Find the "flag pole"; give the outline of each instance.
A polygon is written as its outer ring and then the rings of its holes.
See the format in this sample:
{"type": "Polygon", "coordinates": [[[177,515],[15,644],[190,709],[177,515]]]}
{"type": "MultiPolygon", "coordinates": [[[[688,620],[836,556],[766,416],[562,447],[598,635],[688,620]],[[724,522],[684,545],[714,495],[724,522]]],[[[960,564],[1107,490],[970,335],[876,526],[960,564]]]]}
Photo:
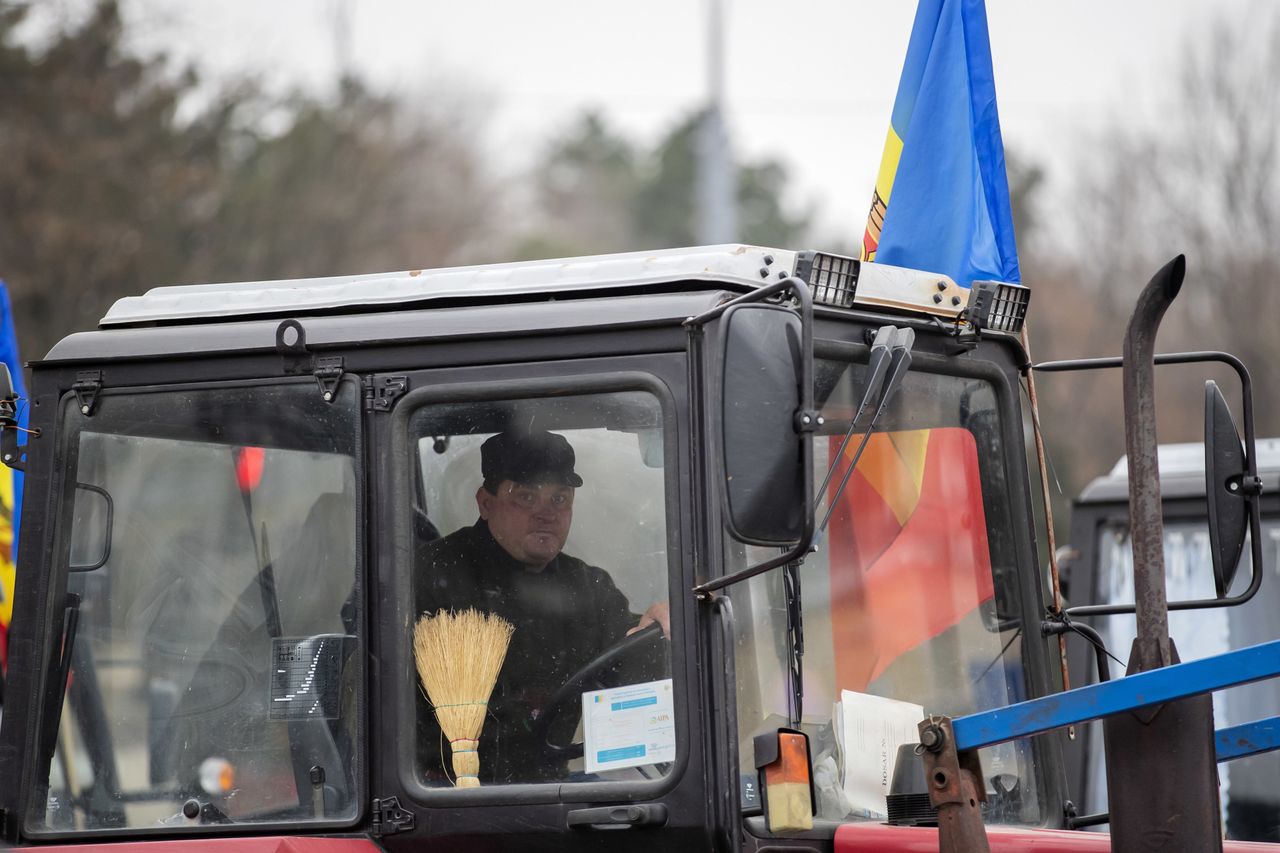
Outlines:
{"type": "MultiPolygon", "coordinates": [[[[1027,358],[1028,368],[1026,372],[1028,395],[1033,424],[1033,431],[1045,517],[1046,533],[1055,615],[1063,614],[1063,605],[1052,506],[1052,502],[1046,453],[1041,432],[1037,396],[1034,378],[1034,370],[1029,366],[1033,363],[1029,339],[1028,325],[1024,325],[1021,331],[1021,343],[1027,358]]],[[[1070,690],[1070,685],[1065,633],[1059,633],[1058,638],[1063,678],[1063,690],[1070,690]]],[[[1069,737],[1074,739],[1075,729],[1072,725],[1068,730],[1069,737]]]]}

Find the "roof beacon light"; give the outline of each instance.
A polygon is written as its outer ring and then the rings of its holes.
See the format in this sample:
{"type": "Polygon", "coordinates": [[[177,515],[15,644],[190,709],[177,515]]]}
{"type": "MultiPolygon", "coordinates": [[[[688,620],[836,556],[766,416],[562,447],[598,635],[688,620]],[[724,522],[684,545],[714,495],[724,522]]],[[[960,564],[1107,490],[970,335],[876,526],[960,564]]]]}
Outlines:
{"type": "Polygon", "coordinates": [[[967,319],[977,331],[996,331],[1017,334],[1023,327],[1030,297],[1030,289],[1022,285],[991,281],[977,281],[971,286],[967,319]]]}

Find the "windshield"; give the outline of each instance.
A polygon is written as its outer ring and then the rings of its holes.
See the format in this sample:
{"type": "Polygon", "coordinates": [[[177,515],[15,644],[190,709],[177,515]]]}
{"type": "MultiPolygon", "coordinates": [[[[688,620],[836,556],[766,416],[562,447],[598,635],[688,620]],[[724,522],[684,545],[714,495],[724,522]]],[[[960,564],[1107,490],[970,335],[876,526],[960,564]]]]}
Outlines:
{"type": "MultiPolygon", "coordinates": [[[[996,394],[989,381],[916,372],[907,373],[838,502],[824,539],[791,579],[785,571],[769,572],[733,589],[738,630],[737,663],[742,773],[753,771],[752,736],[799,719],[811,739],[819,818],[884,820],[900,746],[917,742],[916,725],[926,714],[962,715],[1027,699],[1024,646],[1031,640],[1022,629],[1020,584],[996,394]],[[800,660],[801,709],[795,708],[793,666],[800,660]]],[[[834,465],[836,473],[817,513],[821,519],[862,437],[856,434],[841,458],[836,456],[863,388],[863,366],[820,358],[816,369],[825,424],[815,443],[815,483],[834,465]]],[[[988,822],[1039,823],[1040,815],[1030,747],[1021,741],[981,751],[989,797],[984,813],[988,822]]],[[[743,563],[763,556],[737,546],[743,563]]]]}
{"type": "MultiPolygon", "coordinates": [[[[1277,639],[1276,615],[1280,602],[1280,519],[1263,519],[1262,546],[1264,582],[1254,598],[1239,607],[1169,612],[1169,631],[1182,661],[1189,661],[1277,639]]],[[[1224,811],[1224,827],[1230,839],[1274,841],[1280,822],[1280,753],[1272,752],[1218,764],[1219,789],[1224,811]]],[[[1165,519],[1163,530],[1168,601],[1214,598],[1215,593],[1208,526],[1204,519],[1165,519]]],[[[1134,601],[1132,540],[1127,522],[1116,520],[1099,526],[1097,543],[1098,563],[1097,588],[1099,603],[1129,603],[1134,601]]],[[[1213,693],[1214,723],[1220,729],[1270,717],[1280,705],[1280,682],[1269,680],[1213,693]]],[[[1100,725],[1091,724],[1088,793],[1083,807],[1090,812],[1107,810],[1107,792],[1100,725]]],[[[1113,655],[1125,662],[1137,630],[1134,615],[1103,616],[1095,623],[1113,655]]],[[[1247,541],[1230,594],[1237,595],[1244,591],[1252,575],[1251,549],[1247,541]]],[[[1112,678],[1124,675],[1124,666],[1113,659],[1109,663],[1112,678]]]]}
{"type": "Polygon", "coordinates": [[[358,652],[357,399],[355,383],[343,383],[334,402],[324,403],[313,381],[280,385],[104,395],[92,416],[84,416],[72,398],[63,415],[68,444],[60,529],[61,566],[71,564],[66,608],[54,616],[66,650],[51,672],[53,696],[65,684],[62,713],[46,722],[28,826],[34,832],[137,828],[178,828],[221,823],[354,820],[358,804],[355,762],[361,658],[358,652]]]}

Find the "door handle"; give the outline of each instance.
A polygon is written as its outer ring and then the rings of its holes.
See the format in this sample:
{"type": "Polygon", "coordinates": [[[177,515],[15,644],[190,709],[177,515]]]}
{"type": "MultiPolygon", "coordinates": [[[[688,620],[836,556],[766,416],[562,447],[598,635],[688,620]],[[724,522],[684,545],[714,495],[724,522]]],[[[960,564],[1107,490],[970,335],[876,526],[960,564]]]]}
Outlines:
{"type": "Polygon", "coordinates": [[[567,827],[575,829],[623,829],[633,827],[661,827],[667,823],[668,814],[665,804],[634,804],[571,810],[567,815],[567,827]]]}

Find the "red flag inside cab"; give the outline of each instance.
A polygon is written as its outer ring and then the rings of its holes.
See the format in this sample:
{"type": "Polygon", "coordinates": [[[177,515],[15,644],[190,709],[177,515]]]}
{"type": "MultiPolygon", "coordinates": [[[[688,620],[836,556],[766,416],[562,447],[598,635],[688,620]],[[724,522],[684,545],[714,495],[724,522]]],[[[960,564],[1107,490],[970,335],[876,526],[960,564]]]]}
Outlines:
{"type": "MultiPolygon", "coordinates": [[[[838,685],[861,692],[902,655],[951,628],[995,595],[974,436],[961,427],[873,434],[830,524],[831,608],[838,685]]],[[[838,483],[858,442],[854,437],[831,482],[838,483]]],[[[832,437],[831,451],[838,450],[840,437],[832,437]]]]}

